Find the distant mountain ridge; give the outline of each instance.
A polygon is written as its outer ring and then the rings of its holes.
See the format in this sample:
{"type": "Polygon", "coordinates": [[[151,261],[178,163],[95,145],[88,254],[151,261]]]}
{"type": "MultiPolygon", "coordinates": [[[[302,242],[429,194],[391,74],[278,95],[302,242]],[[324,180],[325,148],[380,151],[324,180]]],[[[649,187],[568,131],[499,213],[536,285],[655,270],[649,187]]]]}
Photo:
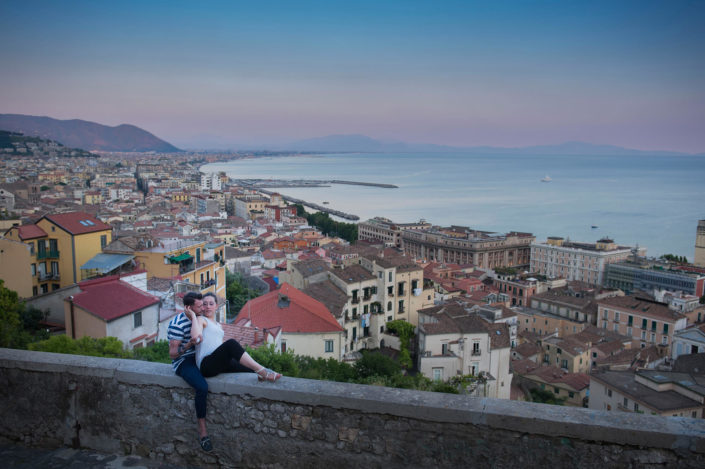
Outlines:
{"type": "Polygon", "coordinates": [[[177,152],[181,151],[173,145],[134,125],[124,124],[113,127],[107,126],[93,122],[76,119],[70,120],[60,120],[42,116],[35,116],[15,114],[0,114],[0,129],[57,141],[68,147],[81,148],[89,150],[129,152],[177,152]]]}
{"type": "Polygon", "coordinates": [[[691,155],[687,153],[671,151],[649,151],[632,149],[611,145],[604,145],[581,142],[568,142],[552,145],[542,145],[512,148],[487,146],[458,147],[430,144],[388,143],[373,139],[364,135],[350,134],[348,135],[331,135],[323,137],[301,140],[288,145],[277,145],[275,149],[284,150],[328,152],[430,152],[484,154],[567,155],[606,155],[615,156],[630,155],[634,156],[643,155],[663,156],[672,155],[691,155]]]}

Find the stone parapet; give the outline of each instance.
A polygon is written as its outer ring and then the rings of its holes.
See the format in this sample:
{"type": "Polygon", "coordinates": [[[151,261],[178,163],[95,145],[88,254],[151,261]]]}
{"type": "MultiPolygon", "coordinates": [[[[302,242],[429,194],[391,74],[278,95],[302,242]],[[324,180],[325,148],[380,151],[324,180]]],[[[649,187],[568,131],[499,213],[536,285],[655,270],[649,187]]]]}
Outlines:
{"type": "Polygon", "coordinates": [[[615,467],[656,465],[690,467],[705,467],[705,420],[668,418],[618,412],[610,412],[361,385],[288,378],[272,383],[258,383],[255,374],[223,375],[209,379],[208,425],[216,450],[208,455],[198,448],[192,389],[173,373],[169,365],[137,361],[0,349],[0,437],[32,446],[53,447],[72,446],[122,454],[135,454],[182,466],[271,467],[459,467],[507,467],[549,465],[553,467],[615,467]]]}

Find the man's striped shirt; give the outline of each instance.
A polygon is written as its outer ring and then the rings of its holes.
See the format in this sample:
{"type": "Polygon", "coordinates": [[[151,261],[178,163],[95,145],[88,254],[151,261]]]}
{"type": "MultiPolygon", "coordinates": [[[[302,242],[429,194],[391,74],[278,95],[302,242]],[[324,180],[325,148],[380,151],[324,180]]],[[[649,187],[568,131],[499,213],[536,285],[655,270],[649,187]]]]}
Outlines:
{"type": "MultiPolygon", "coordinates": [[[[191,333],[191,322],[184,313],[180,313],[171,320],[168,327],[167,337],[169,341],[174,340],[180,340],[184,348],[191,338],[190,331],[191,333]]],[[[195,348],[192,347],[177,358],[172,360],[172,365],[175,372],[187,356],[191,355],[195,355],[195,348]]]]}

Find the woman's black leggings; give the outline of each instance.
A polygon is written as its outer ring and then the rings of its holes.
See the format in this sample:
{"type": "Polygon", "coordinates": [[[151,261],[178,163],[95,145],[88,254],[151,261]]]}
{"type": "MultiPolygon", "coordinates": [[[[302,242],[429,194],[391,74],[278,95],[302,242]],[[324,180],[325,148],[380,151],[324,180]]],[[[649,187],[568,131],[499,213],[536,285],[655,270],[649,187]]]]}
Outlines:
{"type": "Polygon", "coordinates": [[[238,363],[245,351],[241,345],[235,339],[229,339],[223,343],[209,355],[203,358],[200,368],[201,373],[205,377],[211,377],[221,373],[250,372],[254,371],[238,363]]]}

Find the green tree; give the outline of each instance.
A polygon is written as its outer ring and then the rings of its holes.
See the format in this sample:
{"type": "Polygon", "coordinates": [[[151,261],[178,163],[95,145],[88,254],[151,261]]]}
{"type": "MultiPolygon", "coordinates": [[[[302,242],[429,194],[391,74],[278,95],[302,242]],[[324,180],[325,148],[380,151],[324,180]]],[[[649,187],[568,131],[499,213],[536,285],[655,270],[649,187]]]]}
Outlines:
{"type": "Polygon", "coordinates": [[[229,304],[230,314],[232,316],[236,316],[248,300],[255,298],[261,295],[259,291],[247,287],[241,274],[237,273],[231,273],[226,270],[226,291],[229,304]]]}
{"type": "Polygon", "coordinates": [[[4,287],[4,281],[0,279],[0,347],[7,347],[11,348],[17,346],[22,330],[20,315],[22,309],[22,305],[19,300],[18,294],[14,291],[4,287]]]}
{"type": "Polygon", "coordinates": [[[559,398],[549,391],[537,388],[535,388],[530,390],[531,397],[533,402],[549,404],[558,405],[564,405],[565,398],[559,398]]]}
{"type": "Polygon", "coordinates": [[[298,376],[299,370],[293,352],[288,350],[283,353],[276,350],[274,343],[267,346],[262,346],[255,349],[247,348],[247,351],[253,359],[263,366],[288,376],[293,377],[298,376]]]}
{"type": "Polygon", "coordinates": [[[386,327],[387,331],[399,337],[400,341],[400,349],[399,361],[402,367],[407,369],[413,368],[413,364],[410,353],[410,344],[415,335],[414,330],[414,326],[408,322],[400,320],[386,322],[386,327]]]}
{"type": "Polygon", "coordinates": [[[401,365],[389,357],[379,352],[365,351],[363,349],[361,358],[355,362],[354,367],[359,379],[363,379],[373,377],[391,377],[401,373],[401,365]]]}
{"type": "Polygon", "coordinates": [[[153,362],[171,363],[171,359],[169,355],[169,344],[167,340],[155,342],[154,344],[141,348],[133,349],[133,355],[135,359],[153,362]]]}

